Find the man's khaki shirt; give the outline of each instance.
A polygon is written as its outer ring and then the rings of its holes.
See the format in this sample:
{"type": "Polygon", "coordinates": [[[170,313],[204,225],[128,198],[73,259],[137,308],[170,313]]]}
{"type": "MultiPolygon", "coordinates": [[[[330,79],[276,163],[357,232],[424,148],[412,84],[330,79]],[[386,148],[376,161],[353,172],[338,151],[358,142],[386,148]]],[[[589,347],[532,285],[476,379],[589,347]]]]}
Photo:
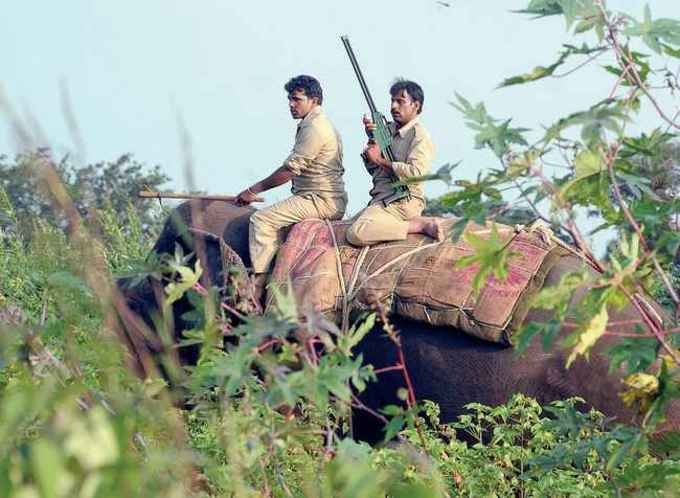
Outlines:
{"type": "MultiPolygon", "coordinates": [[[[392,164],[392,169],[399,180],[426,175],[431,171],[435,150],[429,133],[417,117],[398,130],[395,123],[389,123],[389,128],[392,133],[392,140],[391,147],[395,160],[392,164]]],[[[370,204],[378,203],[393,193],[394,189],[392,185],[393,181],[388,170],[366,163],[367,168],[373,179],[373,187],[370,193],[372,198],[370,204]]],[[[424,200],[423,185],[419,182],[407,184],[412,197],[424,200]]]]}
{"type": "Polygon", "coordinates": [[[298,195],[313,193],[328,197],[339,197],[345,195],[343,176],[344,170],[342,163],[342,144],[340,136],[319,105],[302,119],[298,125],[293,149],[282,165],[295,174],[292,180],[292,193],[298,195]]]}

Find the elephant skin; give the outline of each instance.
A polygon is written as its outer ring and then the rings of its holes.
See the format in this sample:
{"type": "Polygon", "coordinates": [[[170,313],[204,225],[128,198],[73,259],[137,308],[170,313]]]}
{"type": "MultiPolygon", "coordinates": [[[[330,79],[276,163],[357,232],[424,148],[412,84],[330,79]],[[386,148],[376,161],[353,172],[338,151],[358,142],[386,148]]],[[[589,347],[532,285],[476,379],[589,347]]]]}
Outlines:
{"type": "MultiPolygon", "coordinates": [[[[579,395],[587,402],[583,409],[594,407],[618,422],[634,423],[639,421],[636,411],[625,406],[618,395],[622,390],[622,372],[609,373],[609,364],[605,352],[616,342],[616,338],[606,337],[599,341],[587,360],[579,357],[568,370],[565,366],[569,351],[559,347],[558,343],[548,352],[544,351],[539,338],[534,338],[526,351],[520,357],[514,349],[477,339],[453,328],[433,327],[423,323],[395,318],[393,324],[399,332],[407,368],[412,379],[417,400],[432,400],[440,405],[442,422],[454,421],[465,412],[465,404],[476,402],[491,406],[506,403],[514,393],[523,393],[534,398],[542,404],[579,395]]],[[[250,263],[248,252],[248,220],[254,210],[219,201],[190,201],[179,206],[167,222],[154,248],[157,253],[172,252],[177,242],[188,252],[195,249],[190,240],[180,235],[182,224],[223,238],[239,255],[247,267],[250,263]]],[[[365,362],[379,369],[395,365],[398,351],[382,331],[380,324],[356,347],[356,354],[362,354],[365,362]]],[[[359,397],[367,406],[376,409],[389,404],[401,404],[395,393],[405,385],[403,374],[397,370],[378,374],[379,382],[371,384],[359,397]]],[[[354,415],[353,425],[355,438],[372,442],[380,440],[382,425],[374,416],[358,410],[354,415]]],[[[582,267],[583,263],[573,255],[561,259],[546,277],[545,286],[556,285],[564,274],[582,267]]],[[[217,242],[204,238],[210,278],[218,279],[221,269],[217,242]]],[[[132,309],[144,315],[151,301],[149,288],[141,288],[127,294],[132,309]]],[[[662,431],[680,430],[680,402],[672,404],[662,431]]],[[[611,311],[609,320],[620,322],[637,319],[637,312],[630,306],[621,311],[611,311]]],[[[532,309],[527,316],[526,321],[545,322],[552,318],[549,311],[532,309]]],[[[185,350],[181,357],[186,362],[195,361],[197,350],[185,350]]],[[[617,332],[633,332],[633,325],[617,327],[617,332]]],[[[176,312],[174,323],[178,323],[180,313],[176,312]]],[[[568,334],[570,330],[563,330],[562,335],[568,334]]]]}

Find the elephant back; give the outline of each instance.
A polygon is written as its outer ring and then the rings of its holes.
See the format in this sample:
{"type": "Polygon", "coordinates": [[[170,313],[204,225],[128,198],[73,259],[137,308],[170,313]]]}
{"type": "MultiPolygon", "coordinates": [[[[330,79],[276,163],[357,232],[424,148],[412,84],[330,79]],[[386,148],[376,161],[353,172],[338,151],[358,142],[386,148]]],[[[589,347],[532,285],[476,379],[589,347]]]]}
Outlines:
{"type": "Polygon", "coordinates": [[[251,266],[248,248],[248,229],[250,217],[255,210],[249,207],[240,207],[228,202],[211,200],[192,200],[181,204],[172,211],[153,249],[157,253],[173,253],[175,244],[179,242],[186,251],[193,251],[193,241],[196,234],[208,234],[223,241],[236,252],[246,266],[251,266]]]}

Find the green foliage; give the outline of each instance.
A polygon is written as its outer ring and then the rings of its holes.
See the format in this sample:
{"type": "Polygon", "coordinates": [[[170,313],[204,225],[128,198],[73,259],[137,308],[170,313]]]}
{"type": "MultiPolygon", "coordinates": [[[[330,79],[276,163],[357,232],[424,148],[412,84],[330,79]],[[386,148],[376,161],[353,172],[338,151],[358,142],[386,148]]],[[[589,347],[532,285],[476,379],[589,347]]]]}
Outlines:
{"type": "Polygon", "coordinates": [[[526,8],[515,12],[520,13],[536,15],[538,17],[543,17],[563,14],[563,10],[559,0],[531,0],[526,8]]]}
{"type": "MultiPolygon", "coordinates": [[[[677,311],[680,307],[677,261],[680,247],[678,189],[678,124],[676,111],[664,108],[660,91],[674,92],[678,85],[656,56],[677,57],[680,40],[680,22],[673,19],[653,19],[649,6],[641,19],[608,10],[604,3],[591,0],[532,0],[521,13],[542,17],[562,15],[573,38],[591,36],[589,40],[565,45],[554,62],[502,81],[501,87],[549,80],[561,67],[564,76],[608,53],[616,63],[603,66],[612,79],[610,87],[603,88],[600,101],[557,120],[530,146],[522,136],[526,128],[510,128],[509,122],[492,118],[483,103],[474,104],[457,94],[457,108],[475,134],[475,148],[488,148],[499,159],[500,168],[478,173],[477,181],[454,181],[454,187],[462,187],[437,199],[436,209],[459,216],[459,234],[467,222],[490,215],[494,205],[504,205],[499,193],[515,191],[526,208],[564,235],[594,270],[565,275],[558,286],[543,289],[535,298],[532,305],[552,312],[544,322],[528,322],[513,339],[520,354],[533,340],[541,340],[545,350],[556,347],[568,348],[566,367],[582,356],[586,358],[597,344],[606,339],[611,372],[625,375],[620,398],[643,414],[642,429],[620,428],[596,438],[592,428],[580,447],[569,450],[562,444],[541,462],[544,468],[569,462],[580,465],[594,454],[601,460],[605,474],[621,464],[625,469],[619,475],[606,477],[621,494],[645,489],[650,495],[670,489],[669,480],[678,470],[674,464],[633,459],[647,450],[650,435],[680,391],[677,311]],[[604,230],[618,234],[603,258],[588,245],[588,236],[604,230]],[[637,299],[647,289],[665,303],[674,316],[657,320],[657,313],[637,299]],[[632,133],[637,114],[645,108],[658,114],[659,124],[651,130],[632,133]],[[619,322],[610,317],[625,306],[638,310],[637,319],[619,322]],[[588,233],[577,222],[577,213],[585,213],[601,223],[588,233]],[[568,64],[579,55],[586,59],[569,70],[568,64]],[[576,303],[571,302],[576,291],[584,294],[576,303]]],[[[480,263],[477,284],[486,278],[495,264],[492,244],[484,242],[470,260],[480,263]]],[[[565,427],[568,420],[572,428],[563,433],[572,439],[589,424],[572,409],[571,414],[557,420],[565,427]]],[[[551,432],[560,434],[560,426],[552,426],[551,432]]]]}
{"type": "Polygon", "coordinates": [[[602,144],[606,137],[605,132],[608,131],[612,134],[618,136],[624,128],[624,124],[629,120],[624,103],[615,99],[607,98],[595,104],[585,111],[579,111],[559,120],[547,130],[543,140],[548,143],[563,137],[565,130],[574,127],[580,127],[580,135],[586,148],[593,149],[602,144]]]}
{"type": "Polygon", "coordinates": [[[639,21],[631,17],[631,24],[624,32],[627,36],[636,37],[640,37],[647,47],[660,54],[664,46],[661,42],[666,42],[672,45],[680,45],[680,21],[673,19],[664,18],[653,20],[650,7],[646,5],[644,11],[644,15],[643,20],[639,21]]]}
{"type": "Polygon", "coordinates": [[[590,47],[584,44],[580,47],[576,47],[572,45],[564,45],[564,49],[557,60],[553,63],[547,66],[538,66],[528,73],[508,78],[499,84],[499,87],[503,87],[527,83],[548,77],[554,75],[556,69],[563,65],[572,55],[589,55],[595,53],[599,53],[605,50],[601,47],[590,47]]]}
{"type": "Polygon", "coordinates": [[[522,133],[529,130],[525,128],[514,128],[510,127],[511,119],[501,121],[490,116],[487,112],[483,102],[473,105],[466,99],[456,93],[457,102],[450,103],[463,114],[469,127],[477,132],[475,139],[475,148],[480,149],[488,147],[500,158],[505,154],[511,144],[528,145],[522,133]]]}
{"type": "Polygon", "coordinates": [[[639,338],[627,338],[617,345],[612,347],[609,353],[610,363],[610,371],[613,372],[620,368],[625,364],[627,374],[631,374],[647,370],[655,361],[658,353],[659,345],[657,339],[641,337],[639,338]]]}
{"type": "Polygon", "coordinates": [[[443,182],[448,186],[450,186],[452,182],[452,178],[451,171],[457,167],[461,163],[459,162],[452,164],[445,164],[439,167],[436,172],[421,176],[406,178],[398,182],[393,183],[394,186],[400,186],[415,183],[438,180],[443,182]]]}
{"type": "MultiPolygon", "coordinates": [[[[79,212],[86,217],[92,209],[106,209],[114,215],[128,212],[132,205],[142,226],[157,226],[163,213],[159,211],[153,202],[137,198],[138,191],[148,188],[155,190],[170,179],[158,167],[148,168],[128,154],[124,154],[114,161],[104,161],[79,167],[72,162],[67,155],[55,164],[56,170],[79,212]]],[[[60,226],[64,221],[60,215],[55,212],[50,197],[45,188],[41,179],[41,160],[50,157],[50,151],[42,149],[31,153],[17,155],[13,159],[0,155],[0,186],[6,193],[13,206],[15,217],[21,227],[35,217],[60,226]]],[[[126,225],[122,225],[120,229],[127,231],[126,225]]],[[[1,216],[0,226],[4,225],[1,216]]]]}
{"type": "MultiPolygon", "coordinates": [[[[191,294],[205,316],[185,337],[203,345],[198,364],[181,375],[176,388],[158,378],[141,381],[126,368],[123,346],[110,336],[93,293],[77,272],[79,259],[69,241],[42,223],[42,232],[29,238],[41,251],[61,245],[49,254],[24,251],[26,259],[12,274],[29,266],[41,270],[41,287],[17,295],[56,293],[41,326],[40,305],[29,312],[29,327],[3,325],[0,344],[4,380],[0,389],[0,491],[3,496],[203,496],[354,496],[437,497],[450,495],[543,496],[550,490],[553,495],[606,496],[610,479],[621,477],[621,487],[639,485],[647,474],[622,474],[623,465],[604,471],[595,465],[583,468],[573,463],[557,464],[547,472],[533,472],[533,461],[545,457],[560,444],[571,444],[575,438],[553,434],[536,403],[520,396],[501,407],[471,406],[472,414],[447,427],[437,421],[438,408],[430,402],[407,409],[386,406],[383,413],[389,417],[388,431],[403,441],[397,445],[374,449],[337,435],[346,422],[351,396],[348,386],[361,391],[375,376],[351,351],[373,327],[376,318],[370,314],[345,333],[317,319],[315,328],[299,327],[293,299],[283,297],[275,314],[250,319],[228,332],[233,340],[225,345],[214,338],[221,320],[210,302],[212,295],[195,294],[196,272],[187,268],[188,257],[178,253],[167,265],[168,276],[185,274],[194,285],[168,286],[168,298],[177,293],[191,294]],[[469,445],[452,438],[455,431],[474,435],[477,442],[469,445]],[[192,408],[180,413],[173,406],[177,399],[185,400],[192,408]],[[323,356],[309,356],[311,343],[324,347],[323,356]]],[[[131,240],[128,254],[107,254],[107,262],[131,261],[139,250],[131,240]]],[[[676,468],[644,457],[666,481],[676,468]]],[[[24,243],[18,233],[4,242],[24,243]]],[[[18,304],[25,305],[34,301],[25,297],[18,304]]],[[[585,442],[587,432],[575,440],[585,442]]]]}
{"type": "MultiPolygon", "coordinates": [[[[536,402],[521,395],[516,395],[504,405],[489,407],[477,404],[469,404],[470,414],[462,416],[458,422],[443,426],[437,421],[438,409],[430,403],[427,408],[432,427],[425,434],[425,444],[428,454],[432,455],[437,469],[458,496],[610,496],[615,492],[626,493],[646,486],[649,481],[645,476],[645,471],[654,472],[656,479],[650,489],[672,489],[679,481],[674,477],[680,470],[678,464],[670,461],[662,463],[647,454],[638,460],[626,459],[610,464],[610,459],[615,455],[625,454],[618,451],[639,434],[635,430],[619,427],[609,431],[603,414],[593,411],[582,413],[576,409],[580,401],[575,399],[556,402],[545,408],[551,418],[546,417],[543,410],[536,402]],[[455,433],[468,435],[470,442],[462,442],[453,437],[455,433]]],[[[419,439],[413,429],[405,432],[412,444],[418,444],[419,439]]]]}
{"type": "Polygon", "coordinates": [[[583,355],[587,356],[588,352],[605,333],[609,317],[606,306],[603,305],[598,312],[585,323],[582,328],[577,331],[576,345],[567,360],[566,367],[568,368],[578,356],[583,355]]]}
{"type": "Polygon", "coordinates": [[[584,33],[591,30],[595,30],[599,40],[603,39],[605,25],[602,13],[597,4],[594,0],[532,0],[526,8],[515,12],[527,14],[533,14],[538,18],[559,15],[563,15],[565,19],[568,31],[577,22],[574,28],[574,33],[584,33]]]}
{"type": "Polygon", "coordinates": [[[455,266],[461,268],[477,264],[479,268],[472,282],[474,291],[478,292],[483,284],[487,282],[488,277],[492,275],[499,280],[503,280],[507,278],[507,259],[511,254],[507,247],[507,241],[503,241],[499,236],[497,228],[493,223],[488,239],[475,235],[472,231],[465,233],[463,237],[474,251],[473,255],[461,257],[455,266]]]}

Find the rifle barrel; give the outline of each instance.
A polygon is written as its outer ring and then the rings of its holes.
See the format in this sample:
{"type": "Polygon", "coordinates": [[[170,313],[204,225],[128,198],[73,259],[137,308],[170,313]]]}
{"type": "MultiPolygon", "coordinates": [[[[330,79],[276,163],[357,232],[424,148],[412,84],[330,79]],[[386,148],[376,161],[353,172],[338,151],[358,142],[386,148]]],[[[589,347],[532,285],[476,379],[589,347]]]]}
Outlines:
{"type": "MultiPolygon", "coordinates": [[[[383,115],[377,111],[377,108],[373,100],[355,56],[347,35],[341,35],[341,40],[345,48],[361,88],[366,100],[371,113],[371,117],[375,120],[378,115],[382,122],[375,125],[380,125],[386,128],[387,126],[387,122],[383,115]]],[[[392,162],[395,161],[394,155],[389,144],[385,147],[380,146],[383,150],[383,154],[392,162]]],[[[370,133],[368,138],[374,138],[370,133]]]]}
{"type": "Polygon", "coordinates": [[[357,61],[348,38],[346,35],[342,35],[341,40],[346,50],[354,71],[359,81],[360,86],[372,114],[378,111],[374,102],[357,61]]]}

